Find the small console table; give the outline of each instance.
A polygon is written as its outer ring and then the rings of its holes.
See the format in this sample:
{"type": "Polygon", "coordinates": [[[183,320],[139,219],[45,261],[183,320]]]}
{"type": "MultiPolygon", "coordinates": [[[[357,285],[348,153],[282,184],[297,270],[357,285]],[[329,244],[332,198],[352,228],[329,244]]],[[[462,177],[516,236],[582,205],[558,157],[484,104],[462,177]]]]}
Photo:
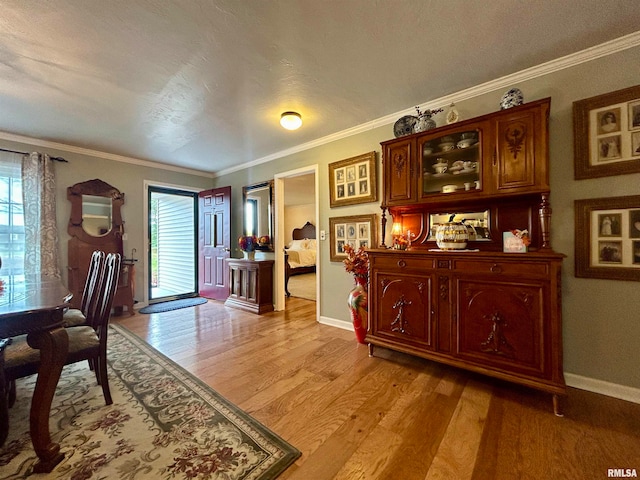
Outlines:
{"type": "Polygon", "coordinates": [[[230,294],[225,303],[226,306],[237,308],[258,314],[262,314],[274,310],[273,299],[273,260],[257,260],[233,259],[227,259],[229,268],[230,282],[229,280],[230,294]]]}

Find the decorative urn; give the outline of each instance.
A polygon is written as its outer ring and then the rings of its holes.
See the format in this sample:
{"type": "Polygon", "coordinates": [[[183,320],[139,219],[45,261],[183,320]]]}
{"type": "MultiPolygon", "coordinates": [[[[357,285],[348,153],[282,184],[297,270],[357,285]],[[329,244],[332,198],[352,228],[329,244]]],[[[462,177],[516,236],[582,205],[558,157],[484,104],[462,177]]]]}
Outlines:
{"type": "Polygon", "coordinates": [[[438,226],[436,230],[436,243],[439,249],[446,250],[460,250],[466,248],[469,237],[468,229],[462,222],[453,222],[454,215],[451,215],[448,222],[445,223],[438,226]]]}

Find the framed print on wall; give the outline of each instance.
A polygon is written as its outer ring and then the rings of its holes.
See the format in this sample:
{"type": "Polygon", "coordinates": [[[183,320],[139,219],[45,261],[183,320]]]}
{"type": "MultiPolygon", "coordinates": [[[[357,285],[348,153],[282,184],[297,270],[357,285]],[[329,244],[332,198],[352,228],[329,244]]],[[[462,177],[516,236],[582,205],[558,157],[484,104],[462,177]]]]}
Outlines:
{"type": "Polygon", "coordinates": [[[330,204],[331,208],[339,206],[373,202],[378,201],[377,190],[376,163],[376,156],[375,151],[336,162],[329,164],[330,204]]]}
{"type": "Polygon", "coordinates": [[[347,257],[343,247],[347,244],[351,245],[356,250],[361,247],[370,248],[377,246],[377,241],[376,214],[364,215],[337,217],[329,218],[330,226],[330,261],[340,262],[347,257]]]}
{"type": "Polygon", "coordinates": [[[574,157],[575,179],[583,179],[640,172],[640,85],[574,102],[573,107],[574,135],[574,157]]]}
{"type": "Polygon", "coordinates": [[[575,200],[575,273],[577,277],[640,281],[640,196],[632,196],[579,200],[575,200]]]}

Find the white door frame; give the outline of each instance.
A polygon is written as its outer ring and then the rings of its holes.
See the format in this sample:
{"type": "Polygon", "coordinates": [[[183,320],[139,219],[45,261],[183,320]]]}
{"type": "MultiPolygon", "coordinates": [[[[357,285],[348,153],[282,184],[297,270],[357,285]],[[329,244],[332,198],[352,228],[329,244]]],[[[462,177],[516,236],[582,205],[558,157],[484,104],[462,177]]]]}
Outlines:
{"type": "Polygon", "coordinates": [[[280,173],[274,175],[274,187],[275,205],[274,210],[275,216],[274,220],[275,226],[275,280],[276,284],[275,293],[275,310],[280,311],[285,309],[284,266],[284,249],[285,245],[284,216],[284,207],[285,179],[307,174],[313,174],[315,185],[315,200],[314,198],[315,216],[314,223],[316,227],[317,248],[316,265],[316,322],[320,317],[320,299],[321,261],[321,243],[319,238],[319,191],[318,164],[280,173]]]}

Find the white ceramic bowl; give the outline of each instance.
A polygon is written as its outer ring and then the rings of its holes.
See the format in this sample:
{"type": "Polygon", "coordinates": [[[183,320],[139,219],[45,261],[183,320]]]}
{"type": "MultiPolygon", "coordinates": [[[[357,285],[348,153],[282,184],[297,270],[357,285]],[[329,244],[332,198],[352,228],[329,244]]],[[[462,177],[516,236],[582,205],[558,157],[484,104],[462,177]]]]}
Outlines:
{"type": "Polygon", "coordinates": [[[455,148],[455,143],[441,143],[443,144],[439,144],[440,149],[444,152],[452,150],[455,148]]]}

